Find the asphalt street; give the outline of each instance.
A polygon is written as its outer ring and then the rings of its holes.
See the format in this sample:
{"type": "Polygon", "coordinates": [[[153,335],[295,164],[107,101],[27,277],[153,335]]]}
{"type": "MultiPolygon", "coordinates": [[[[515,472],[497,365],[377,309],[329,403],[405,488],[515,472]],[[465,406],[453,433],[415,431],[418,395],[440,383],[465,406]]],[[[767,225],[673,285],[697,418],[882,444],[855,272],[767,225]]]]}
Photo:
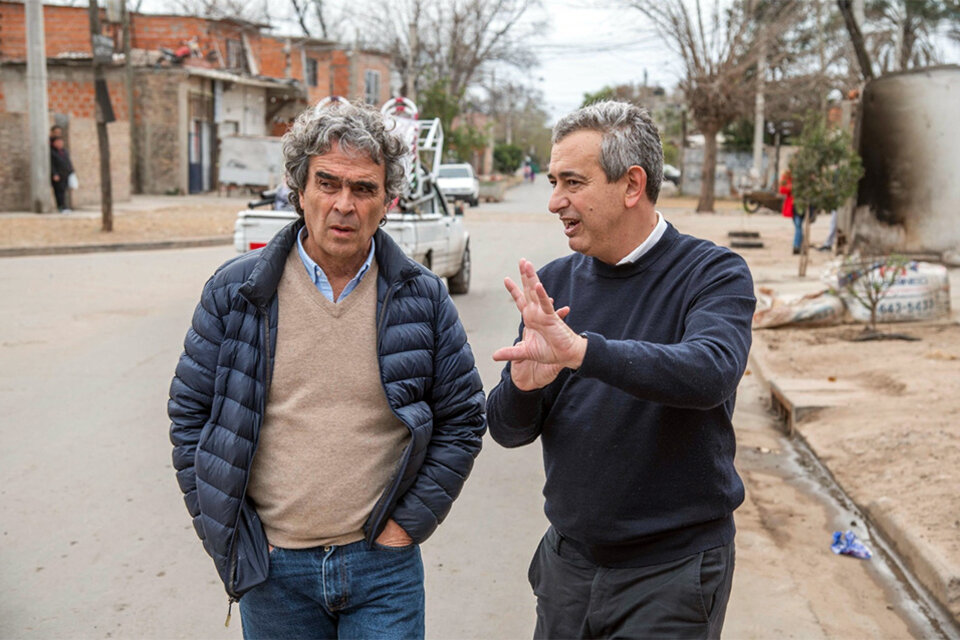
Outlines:
{"type": "MultiPolygon", "coordinates": [[[[217,266],[234,255],[231,247],[14,258],[0,259],[0,512],[0,637],[239,638],[239,615],[225,630],[226,595],[190,524],[171,466],[166,401],[169,382],[202,285],[217,266]]],[[[829,533],[848,524],[851,514],[835,504],[811,476],[801,456],[776,430],[759,382],[749,374],[741,387],[736,421],[739,443],[738,466],[747,486],[747,501],[738,512],[738,566],[726,626],[727,638],[905,637],[930,635],[884,566],[837,556],[829,552],[829,533]]],[[[424,546],[429,638],[524,638],[532,635],[535,602],[526,581],[527,564],[547,524],[542,512],[542,464],[538,445],[506,451],[487,438],[470,480],[446,522],[424,546]]],[[[545,210],[548,190],[542,182],[510,190],[509,201],[467,210],[474,270],[470,294],[455,297],[487,391],[498,381],[500,368],[489,355],[514,339],[519,317],[501,282],[524,256],[538,266],[569,251],[557,220],[545,210]]]]}

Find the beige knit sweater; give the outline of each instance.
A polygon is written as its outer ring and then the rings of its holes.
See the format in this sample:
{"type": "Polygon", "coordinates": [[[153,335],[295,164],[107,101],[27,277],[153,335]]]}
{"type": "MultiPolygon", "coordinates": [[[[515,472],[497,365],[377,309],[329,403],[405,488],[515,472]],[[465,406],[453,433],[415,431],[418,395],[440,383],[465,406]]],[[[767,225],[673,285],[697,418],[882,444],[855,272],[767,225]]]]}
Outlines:
{"type": "Polygon", "coordinates": [[[269,544],[290,549],[345,544],[363,539],[362,527],[392,476],[410,438],[409,430],[391,411],[382,386],[376,349],[376,296],[377,266],[375,260],[356,289],[338,303],[329,302],[314,286],[294,246],[278,287],[279,309],[275,365],[263,423],[249,481],[248,494],[262,520],[269,544]]]}

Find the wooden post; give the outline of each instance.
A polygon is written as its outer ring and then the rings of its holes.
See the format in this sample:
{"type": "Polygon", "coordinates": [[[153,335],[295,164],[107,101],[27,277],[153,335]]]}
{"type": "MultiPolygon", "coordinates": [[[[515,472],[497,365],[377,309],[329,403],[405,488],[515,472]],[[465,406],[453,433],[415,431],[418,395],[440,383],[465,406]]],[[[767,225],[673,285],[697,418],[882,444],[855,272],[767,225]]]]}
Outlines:
{"type": "MultiPolygon", "coordinates": [[[[96,115],[100,160],[102,231],[110,233],[113,229],[112,190],[110,167],[110,159],[109,138],[107,128],[106,117],[99,99],[95,100],[96,104],[96,115]]],[[[97,47],[96,38],[101,35],[98,0],[89,0],[89,17],[90,21],[92,62],[95,88],[98,83],[105,83],[105,77],[103,69],[96,52],[97,47]]]]}

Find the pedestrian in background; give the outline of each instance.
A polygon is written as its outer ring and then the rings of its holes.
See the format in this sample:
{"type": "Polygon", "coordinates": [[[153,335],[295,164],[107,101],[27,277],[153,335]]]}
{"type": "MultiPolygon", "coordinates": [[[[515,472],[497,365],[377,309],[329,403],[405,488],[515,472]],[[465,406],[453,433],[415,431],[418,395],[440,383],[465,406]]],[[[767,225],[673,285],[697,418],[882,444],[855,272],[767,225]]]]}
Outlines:
{"type": "Polygon", "coordinates": [[[782,208],[782,216],[792,218],[794,226],[794,233],[792,253],[796,255],[800,253],[803,239],[803,217],[796,209],[794,199],[792,193],[792,175],[789,169],[784,172],[781,178],[779,188],[779,192],[785,195],[784,202],[782,208]]]}
{"type": "Polygon", "coordinates": [[[67,203],[67,191],[71,180],[70,176],[74,173],[74,169],[69,154],[65,148],[63,137],[55,136],[50,140],[51,162],[51,181],[58,211],[64,213],[71,211],[67,203]]]}
{"type": "Polygon", "coordinates": [[[471,470],[485,431],[482,384],[458,314],[441,279],[407,257],[383,229],[388,204],[402,191],[408,147],[386,124],[379,110],[342,101],[304,111],[281,141],[290,199],[299,216],[264,247],[228,261],[206,283],[171,386],[169,406],[174,467],[197,533],[212,557],[232,604],[239,599],[244,638],[420,638],[424,637],[424,575],[419,547],[445,518],[471,470]]]}
{"type": "Polygon", "coordinates": [[[558,215],[574,254],[555,260],[536,272],[531,262],[520,260],[520,284],[504,279],[522,318],[518,342],[493,354],[496,361],[509,361],[487,404],[490,433],[502,446],[517,447],[541,439],[545,471],[545,511],[550,523],[527,572],[537,602],[536,638],[653,637],[717,638],[721,632],[734,569],[734,511],[744,498],[744,487],[733,465],[736,444],[732,422],[736,390],[746,366],[755,301],[751,276],[744,259],[727,249],[678,232],[655,208],[662,180],[662,149],[658,130],[647,112],[624,102],[599,102],[568,115],[555,124],[548,178],[553,187],[548,209],[558,215]]]}

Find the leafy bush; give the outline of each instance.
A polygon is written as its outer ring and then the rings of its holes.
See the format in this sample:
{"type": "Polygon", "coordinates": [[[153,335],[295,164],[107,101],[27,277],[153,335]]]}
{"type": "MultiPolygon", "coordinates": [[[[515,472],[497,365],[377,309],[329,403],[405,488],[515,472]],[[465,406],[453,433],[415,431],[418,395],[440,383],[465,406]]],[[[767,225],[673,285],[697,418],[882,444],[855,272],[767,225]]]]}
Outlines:
{"type": "Polygon", "coordinates": [[[859,154],[853,149],[851,135],[844,129],[829,128],[822,116],[816,115],[807,119],[798,143],[800,148],[789,161],[793,182],[793,193],[797,211],[805,211],[812,207],[814,211],[829,212],[839,208],[856,193],[857,185],[863,174],[863,167],[859,154]]]}
{"type": "Polygon", "coordinates": [[[494,147],[493,157],[495,170],[500,173],[512,174],[520,167],[523,161],[523,150],[518,146],[514,144],[500,143],[494,147]]]}

